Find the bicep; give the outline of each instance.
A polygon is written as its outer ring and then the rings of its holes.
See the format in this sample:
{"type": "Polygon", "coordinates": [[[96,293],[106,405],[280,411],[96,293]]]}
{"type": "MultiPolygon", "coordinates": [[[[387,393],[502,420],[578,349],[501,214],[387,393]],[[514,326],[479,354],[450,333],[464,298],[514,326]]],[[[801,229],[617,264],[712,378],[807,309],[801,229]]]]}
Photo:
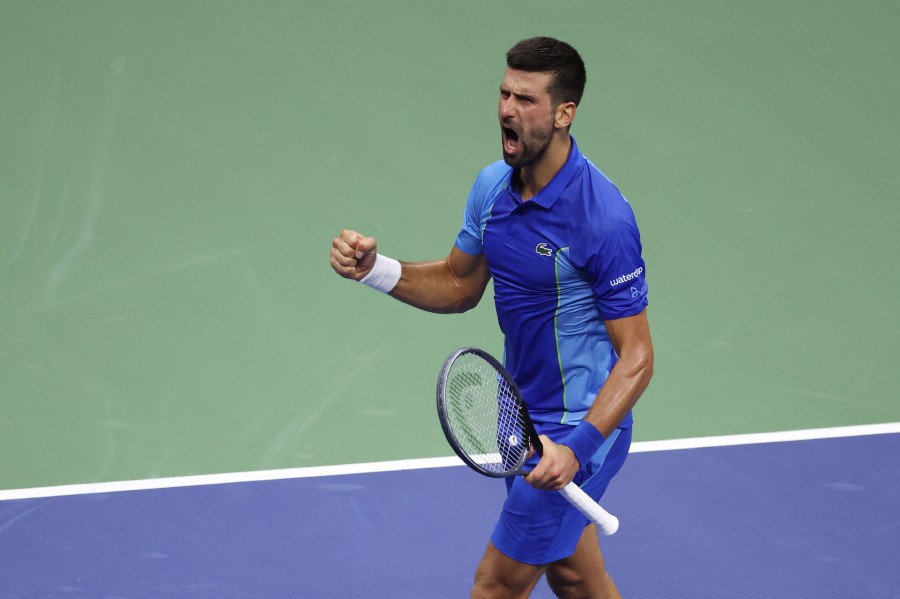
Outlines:
{"type": "Polygon", "coordinates": [[[487,261],[484,254],[469,254],[454,246],[446,259],[446,263],[455,282],[463,292],[465,296],[476,303],[480,300],[491,276],[487,261]]]}
{"type": "Polygon", "coordinates": [[[605,321],[605,328],[616,352],[621,360],[648,364],[652,369],[653,355],[653,348],[646,308],[638,314],[622,318],[605,321]]]}
{"type": "Polygon", "coordinates": [[[487,265],[487,261],[484,254],[469,254],[454,246],[451,251],[446,260],[449,267],[454,276],[462,280],[469,280],[474,283],[481,283],[486,284],[490,277],[490,272],[487,265]]]}

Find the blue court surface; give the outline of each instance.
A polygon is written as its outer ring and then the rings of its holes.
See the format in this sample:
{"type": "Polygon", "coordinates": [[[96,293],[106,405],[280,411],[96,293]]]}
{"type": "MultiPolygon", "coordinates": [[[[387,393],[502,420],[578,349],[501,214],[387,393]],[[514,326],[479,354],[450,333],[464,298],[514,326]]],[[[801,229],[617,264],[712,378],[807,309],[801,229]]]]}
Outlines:
{"type": "MultiPolygon", "coordinates": [[[[2,599],[56,597],[140,598],[166,597],[439,599],[467,597],[473,574],[503,497],[503,484],[456,466],[128,491],[7,499],[0,501],[0,592],[2,599]]],[[[715,599],[732,598],[848,599],[900,597],[900,477],[897,472],[900,434],[894,433],[632,453],[603,503],[623,520],[619,533],[602,541],[609,568],[625,598],[715,599]]],[[[532,597],[553,597],[543,580],[532,597]]]]}

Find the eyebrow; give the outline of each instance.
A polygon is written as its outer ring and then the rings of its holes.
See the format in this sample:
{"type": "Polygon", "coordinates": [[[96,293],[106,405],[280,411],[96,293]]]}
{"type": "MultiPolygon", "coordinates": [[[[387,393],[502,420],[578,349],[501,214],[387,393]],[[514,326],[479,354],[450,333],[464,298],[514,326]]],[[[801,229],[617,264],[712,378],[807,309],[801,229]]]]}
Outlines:
{"type": "Polygon", "coordinates": [[[536,101],[536,96],[531,94],[514,92],[507,88],[506,89],[502,84],[499,89],[500,93],[507,93],[519,99],[526,100],[536,101]]]}

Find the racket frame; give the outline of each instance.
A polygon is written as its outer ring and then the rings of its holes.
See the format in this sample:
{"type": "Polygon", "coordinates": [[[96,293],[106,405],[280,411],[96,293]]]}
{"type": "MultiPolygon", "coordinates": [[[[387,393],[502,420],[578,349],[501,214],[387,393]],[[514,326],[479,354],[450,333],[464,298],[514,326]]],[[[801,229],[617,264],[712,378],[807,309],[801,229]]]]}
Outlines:
{"type": "Polygon", "coordinates": [[[541,455],[543,450],[542,444],[525,406],[521,393],[513,378],[501,363],[491,355],[485,351],[475,347],[462,347],[453,352],[444,360],[438,379],[436,392],[437,406],[441,427],[448,442],[454,451],[467,465],[481,474],[494,478],[505,478],[519,474],[525,474],[522,468],[530,452],[525,451],[514,467],[504,471],[496,471],[485,469],[474,460],[460,446],[455,433],[452,429],[446,403],[446,392],[447,380],[451,367],[458,358],[466,354],[473,354],[486,361],[499,373],[510,388],[530,447],[541,455]]]}
{"type": "MultiPolygon", "coordinates": [[[[461,448],[451,427],[446,403],[445,394],[449,372],[454,362],[463,354],[474,354],[489,363],[505,381],[510,388],[526,434],[531,447],[542,457],[543,446],[525,405],[520,391],[513,378],[501,363],[487,352],[475,347],[463,347],[452,352],[444,361],[438,379],[436,392],[437,400],[437,408],[442,429],[449,444],[466,465],[486,476],[494,478],[504,478],[527,473],[521,470],[530,452],[525,452],[514,467],[504,471],[493,471],[483,468],[461,448]]],[[[619,524],[618,518],[610,514],[585,493],[576,483],[570,482],[560,491],[572,505],[596,525],[599,532],[604,535],[612,535],[618,530],[619,524]]]]}

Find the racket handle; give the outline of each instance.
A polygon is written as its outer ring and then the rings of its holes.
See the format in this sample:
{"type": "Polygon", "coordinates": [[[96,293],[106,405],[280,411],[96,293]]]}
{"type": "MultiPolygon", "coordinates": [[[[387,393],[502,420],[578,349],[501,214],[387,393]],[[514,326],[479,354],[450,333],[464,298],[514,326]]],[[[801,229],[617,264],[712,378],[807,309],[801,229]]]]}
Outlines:
{"type": "Polygon", "coordinates": [[[619,519],[605,510],[584,491],[573,482],[571,482],[559,492],[586,517],[595,524],[599,532],[604,535],[608,536],[614,534],[619,528],[619,519]]]}

